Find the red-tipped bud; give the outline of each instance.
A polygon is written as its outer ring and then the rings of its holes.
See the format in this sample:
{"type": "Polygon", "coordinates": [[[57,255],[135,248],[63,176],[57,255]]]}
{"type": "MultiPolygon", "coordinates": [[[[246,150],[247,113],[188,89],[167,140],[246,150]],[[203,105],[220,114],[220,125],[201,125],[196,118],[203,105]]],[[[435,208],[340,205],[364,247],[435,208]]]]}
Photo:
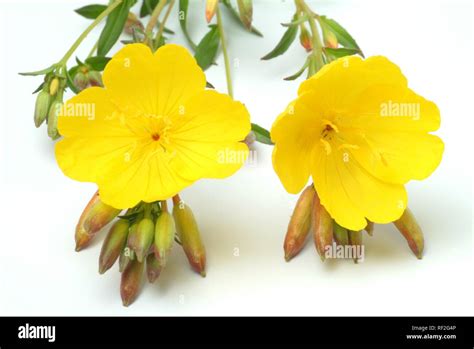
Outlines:
{"type": "Polygon", "coordinates": [[[303,191],[298,200],[289,223],[287,232],[284,243],[285,260],[288,261],[299,253],[305,245],[307,236],[309,232],[311,221],[311,215],[314,198],[316,193],[312,184],[303,191]]]}
{"type": "Polygon", "coordinates": [[[121,281],[120,290],[122,301],[124,306],[128,306],[135,300],[139,293],[141,287],[144,268],[144,263],[140,263],[137,259],[130,261],[123,272],[121,277],[121,281]]]}
{"type": "Polygon", "coordinates": [[[207,22],[210,23],[216,12],[219,0],[206,0],[206,3],[205,14],[207,22]]]}
{"type": "Polygon", "coordinates": [[[173,210],[173,214],[175,221],[177,234],[190,264],[193,269],[204,277],[205,275],[205,268],[206,258],[204,246],[201,239],[197,224],[191,209],[176,197],[173,198],[174,205],[173,210]]]}
{"type": "Polygon", "coordinates": [[[76,243],[76,251],[80,251],[88,245],[96,234],[116,217],[121,211],[105,204],[100,200],[98,192],[96,192],[84,210],[76,227],[75,237],[76,243]]]}
{"type": "Polygon", "coordinates": [[[311,230],[313,235],[316,248],[318,253],[323,261],[325,260],[326,249],[332,247],[333,237],[333,221],[331,217],[324,207],[321,203],[319,197],[316,192],[313,202],[311,222],[311,230]]]}
{"type": "Polygon", "coordinates": [[[299,37],[300,43],[305,49],[308,52],[312,51],[313,47],[311,35],[303,23],[300,27],[300,35],[299,37]]]}
{"type": "Polygon", "coordinates": [[[162,267],[160,263],[153,253],[151,253],[147,256],[146,263],[146,271],[148,280],[150,283],[154,283],[161,273],[162,267]]]}
{"type": "Polygon", "coordinates": [[[144,28],[144,27],[143,23],[139,20],[135,14],[131,12],[129,12],[126,22],[124,26],[124,31],[125,33],[130,35],[134,35],[136,31],[143,32],[144,28]]]}
{"type": "Polygon", "coordinates": [[[100,255],[99,262],[99,273],[102,274],[113,266],[113,265],[119,257],[125,246],[127,240],[129,228],[129,221],[124,219],[120,219],[112,226],[108,233],[106,238],[103,243],[100,255]]]}
{"type": "Polygon", "coordinates": [[[404,212],[402,216],[398,220],[393,223],[406,239],[410,248],[417,257],[418,259],[422,258],[424,246],[424,239],[422,231],[415,218],[411,211],[407,208],[404,212]]]}

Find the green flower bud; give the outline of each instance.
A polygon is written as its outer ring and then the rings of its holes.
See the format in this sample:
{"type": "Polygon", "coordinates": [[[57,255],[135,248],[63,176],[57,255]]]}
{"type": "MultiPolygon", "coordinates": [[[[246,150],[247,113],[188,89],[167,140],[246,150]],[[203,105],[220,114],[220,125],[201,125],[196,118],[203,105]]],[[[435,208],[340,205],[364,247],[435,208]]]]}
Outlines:
{"type": "Polygon", "coordinates": [[[48,135],[51,139],[55,140],[59,138],[60,136],[57,128],[58,118],[59,113],[61,108],[63,104],[62,101],[57,99],[53,101],[50,107],[48,117],[48,130],[47,128],[48,135]]]}
{"type": "Polygon", "coordinates": [[[177,233],[185,253],[192,268],[204,277],[205,275],[205,270],[206,258],[204,246],[202,242],[196,221],[190,208],[177,198],[173,198],[174,205],[173,210],[173,214],[175,221],[177,233]]]}
{"type": "Polygon", "coordinates": [[[155,226],[152,219],[148,218],[142,218],[138,224],[135,230],[131,231],[128,238],[128,245],[135,253],[139,262],[143,262],[149,251],[150,247],[153,242],[155,226]]]}
{"type": "Polygon", "coordinates": [[[35,126],[38,128],[45,121],[48,116],[48,112],[50,108],[50,104],[51,100],[50,94],[47,91],[43,90],[38,93],[38,94],[36,99],[34,117],[35,126]]]}
{"type": "Polygon", "coordinates": [[[103,243],[100,255],[99,262],[99,273],[102,274],[106,271],[112,267],[115,262],[119,257],[125,246],[127,240],[129,228],[129,221],[124,219],[119,219],[111,228],[108,233],[106,238],[103,243]]]}
{"type": "Polygon", "coordinates": [[[171,248],[173,244],[175,233],[175,224],[172,216],[168,211],[163,211],[157,220],[155,228],[154,251],[157,259],[162,267],[164,267],[168,258],[171,248]]]}
{"type": "Polygon", "coordinates": [[[349,244],[349,233],[347,229],[334,222],[333,232],[334,236],[334,239],[338,245],[340,245],[344,246],[349,244]]]}

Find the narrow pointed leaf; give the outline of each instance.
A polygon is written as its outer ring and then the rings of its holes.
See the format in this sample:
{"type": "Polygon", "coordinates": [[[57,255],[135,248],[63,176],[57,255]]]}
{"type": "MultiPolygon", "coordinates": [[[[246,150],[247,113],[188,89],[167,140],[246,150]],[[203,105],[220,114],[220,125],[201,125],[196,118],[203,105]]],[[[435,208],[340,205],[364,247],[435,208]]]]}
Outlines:
{"type": "Polygon", "coordinates": [[[264,144],[273,145],[273,142],[271,141],[270,132],[264,128],[256,124],[252,123],[251,126],[252,131],[255,133],[256,137],[256,141],[264,144]]]}
{"type": "Polygon", "coordinates": [[[205,35],[196,48],[195,58],[199,66],[204,70],[205,70],[214,62],[217,55],[219,44],[219,40],[220,38],[218,28],[216,25],[210,25],[209,28],[210,28],[209,32],[205,35]]]}
{"type": "Polygon", "coordinates": [[[287,29],[283,35],[279,42],[273,50],[263,57],[260,59],[264,60],[268,60],[276,57],[286,52],[293,42],[297,36],[298,28],[297,26],[292,26],[287,29]]]}
{"type": "Polygon", "coordinates": [[[77,10],[73,10],[80,15],[88,19],[94,19],[98,17],[107,7],[106,5],[96,4],[91,4],[93,5],[89,5],[76,9],[77,10]]]}

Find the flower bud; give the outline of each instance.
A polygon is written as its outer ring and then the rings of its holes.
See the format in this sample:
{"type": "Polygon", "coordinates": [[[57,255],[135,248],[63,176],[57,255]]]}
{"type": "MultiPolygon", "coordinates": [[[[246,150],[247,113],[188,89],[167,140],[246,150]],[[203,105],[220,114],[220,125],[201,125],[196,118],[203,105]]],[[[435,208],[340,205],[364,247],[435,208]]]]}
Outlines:
{"type": "Polygon", "coordinates": [[[34,117],[34,119],[35,125],[38,129],[48,116],[49,107],[50,107],[51,98],[48,92],[44,90],[43,90],[38,93],[38,94],[36,99],[34,117]]]}
{"type": "MultiPolygon", "coordinates": [[[[120,254],[119,261],[119,271],[122,272],[124,271],[130,261],[134,259],[134,252],[127,246],[123,248],[120,254]]],[[[131,227],[129,231],[132,229],[131,227]]]]}
{"type": "Polygon", "coordinates": [[[311,230],[313,235],[316,248],[318,253],[323,261],[325,260],[325,254],[327,246],[332,246],[333,238],[333,221],[331,217],[324,207],[321,204],[319,197],[316,192],[313,202],[311,222],[311,230]]]}
{"type": "Polygon", "coordinates": [[[157,220],[155,228],[154,249],[155,256],[161,266],[164,267],[168,258],[174,240],[175,234],[175,224],[172,216],[168,211],[163,211],[157,220]]]}
{"type": "Polygon", "coordinates": [[[237,0],[239,15],[242,22],[247,29],[251,29],[252,23],[253,11],[253,7],[252,0],[237,0]]]}
{"type": "Polygon", "coordinates": [[[90,85],[91,86],[96,86],[103,87],[102,77],[100,72],[96,71],[90,71],[88,74],[88,82],[90,85]]]}
{"type": "Polygon", "coordinates": [[[139,20],[135,14],[131,12],[129,12],[124,28],[124,32],[127,34],[132,35],[138,30],[139,31],[143,31],[144,27],[143,23],[139,20]]]}
{"type": "Polygon", "coordinates": [[[406,239],[411,250],[416,255],[418,259],[422,258],[424,246],[424,239],[422,231],[415,218],[411,211],[407,207],[403,214],[394,224],[401,233],[406,239]]]}
{"type": "Polygon", "coordinates": [[[55,96],[57,94],[59,87],[59,79],[56,77],[52,79],[49,85],[49,92],[51,96],[55,96]]]}
{"type": "Polygon", "coordinates": [[[177,233],[185,253],[192,268],[204,277],[205,275],[205,265],[206,261],[205,250],[201,240],[199,230],[193,214],[190,208],[181,201],[177,197],[173,197],[174,206],[173,209],[173,214],[175,221],[177,233]]]}
{"type": "Polygon", "coordinates": [[[119,219],[111,228],[108,233],[103,243],[100,255],[99,262],[99,273],[102,274],[106,271],[112,267],[115,262],[119,257],[125,246],[127,240],[129,228],[129,221],[124,219],[119,219]]]}
{"type": "Polygon", "coordinates": [[[120,290],[122,301],[124,306],[130,305],[137,297],[141,287],[142,279],[144,268],[144,264],[135,259],[130,261],[123,272],[122,271],[120,290]]]}
{"type": "Polygon", "coordinates": [[[75,239],[76,241],[76,251],[79,251],[88,245],[97,232],[113,220],[121,211],[105,204],[100,200],[98,192],[96,192],[84,210],[76,227],[75,239]]]}
{"type": "Polygon", "coordinates": [[[338,245],[340,245],[344,246],[349,244],[349,234],[347,229],[334,222],[333,230],[334,238],[334,239],[338,245]]]}
{"type": "Polygon", "coordinates": [[[256,139],[256,135],[254,131],[250,131],[246,137],[245,138],[243,142],[249,147],[254,143],[255,143],[256,139]]]}
{"type": "Polygon", "coordinates": [[[303,191],[298,200],[289,223],[287,232],[284,243],[285,260],[288,261],[299,253],[304,246],[310,228],[312,207],[315,195],[316,195],[313,185],[310,185],[303,191]]]}
{"type": "Polygon", "coordinates": [[[74,86],[80,91],[84,90],[85,89],[89,86],[89,80],[87,75],[85,75],[89,73],[85,73],[81,71],[78,71],[74,77],[74,86]]]}
{"type": "MultiPolygon", "coordinates": [[[[348,230],[349,240],[349,244],[353,246],[362,246],[362,232],[360,231],[356,231],[348,230]]],[[[358,263],[358,258],[356,255],[354,258],[354,262],[357,263],[358,263]]],[[[359,250],[358,248],[357,251],[359,250]]]]}
{"type": "Polygon", "coordinates": [[[128,239],[128,246],[134,251],[139,262],[143,262],[148,252],[153,241],[154,235],[154,230],[155,226],[153,220],[150,218],[142,218],[139,222],[136,228],[130,232],[128,239]]]}
{"type": "Polygon", "coordinates": [[[373,236],[374,224],[373,222],[369,221],[368,220],[367,225],[364,229],[370,236],[373,236]]]}
{"type": "Polygon", "coordinates": [[[146,271],[148,280],[150,283],[154,283],[159,276],[161,272],[162,268],[162,266],[159,261],[153,253],[151,253],[147,256],[146,263],[146,271]]]}
{"type": "Polygon", "coordinates": [[[48,117],[48,125],[47,132],[49,137],[54,140],[59,138],[60,136],[57,128],[58,118],[59,113],[63,103],[62,102],[61,100],[57,100],[53,101],[50,107],[48,117]]]}
{"type": "Polygon", "coordinates": [[[215,14],[217,9],[218,3],[220,1],[216,0],[206,0],[206,4],[205,13],[207,22],[210,23],[210,22],[215,14]]]}
{"type": "Polygon", "coordinates": [[[338,40],[335,34],[331,31],[323,27],[323,41],[325,46],[329,48],[338,48],[338,40]]]}
{"type": "Polygon", "coordinates": [[[310,52],[313,48],[311,35],[303,23],[300,27],[300,34],[299,39],[301,44],[305,49],[308,52],[310,52]]]}

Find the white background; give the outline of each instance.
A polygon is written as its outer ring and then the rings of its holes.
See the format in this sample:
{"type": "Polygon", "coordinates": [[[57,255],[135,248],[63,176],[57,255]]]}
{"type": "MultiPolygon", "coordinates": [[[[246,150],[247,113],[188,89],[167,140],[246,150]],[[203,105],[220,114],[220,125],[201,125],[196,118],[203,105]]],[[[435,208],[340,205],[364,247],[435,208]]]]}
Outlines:
{"type": "MultiPolygon", "coordinates": [[[[155,285],[146,284],[138,300],[128,308],[122,307],[119,292],[120,275],[116,267],[101,277],[97,272],[101,237],[93,246],[80,253],[74,252],[74,228],[81,211],[95,190],[95,185],[75,182],[65,177],[55,164],[52,142],[47,138],[45,128],[35,129],[33,123],[34,97],[30,94],[40,82],[40,78],[21,77],[16,73],[44,68],[60,58],[89,22],[71,10],[95,1],[0,1],[0,315],[358,315],[473,315],[472,163],[473,113],[473,5],[471,1],[340,1],[310,1],[314,11],[334,18],[345,26],[356,39],[366,55],[383,54],[399,64],[414,90],[437,103],[442,113],[442,127],[438,133],[446,143],[444,158],[438,170],[426,181],[408,183],[409,203],[425,232],[426,250],[422,262],[414,257],[402,237],[391,225],[377,226],[374,237],[363,236],[366,242],[366,262],[356,265],[350,261],[321,262],[311,241],[300,255],[289,263],[284,262],[282,244],[288,220],[297,197],[286,193],[272,169],[270,147],[257,145],[258,163],[225,180],[202,180],[184,192],[183,197],[195,211],[207,249],[208,271],[205,280],[191,271],[180,247],[176,244],[169,264],[155,285]]],[[[281,79],[298,70],[306,54],[296,41],[285,55],[269,62],[258,59],[274,46],[283,32],[279,23],[290,21],[293,9],[292,1],[257,1],[254,10],[255,25],[266,35],[263,39],[246,33],[224,16],[231,57],[238,60],[239,66],[233,68],[235,97],[246,104],[254,120],[267,128],[295,95],[299,82],[286,82],[281,79]]],[[[205,30],[203,0],[192,3],[189,23],[194,39],[200,38],[205,30]]],[[[217,65],[207,71],[208,78],[220,91],[226,92],[222,56],[217,65]]],[[[85,57],[98,35],[98,28],[78,50],[79,57],[85,57]]],[[[177,32],[171,42],[185,44],[174,13],[168,25],[177,32]]]]}

